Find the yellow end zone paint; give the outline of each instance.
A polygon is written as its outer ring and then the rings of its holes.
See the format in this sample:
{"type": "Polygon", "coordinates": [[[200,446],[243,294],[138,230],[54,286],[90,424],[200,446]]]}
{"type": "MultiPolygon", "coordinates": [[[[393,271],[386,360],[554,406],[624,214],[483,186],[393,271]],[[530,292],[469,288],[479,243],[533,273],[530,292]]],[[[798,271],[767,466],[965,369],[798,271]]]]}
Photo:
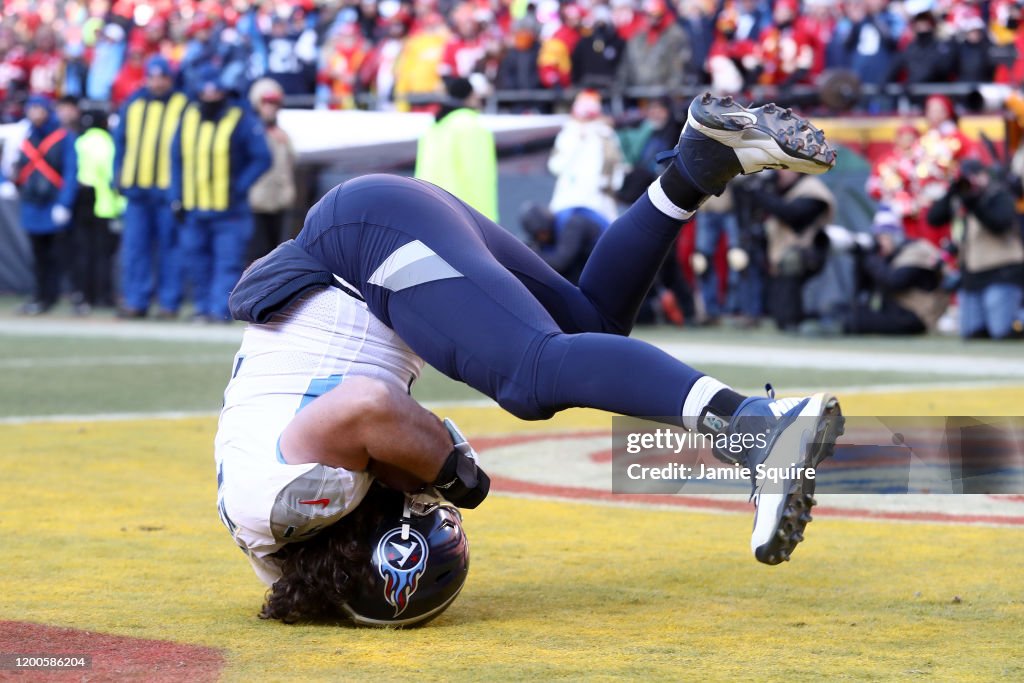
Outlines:
{"type": "MultiPolygon", "coordinates": [[[[817,519],[792,563],[776,568],[761,567],[749,556],[747,516],[620,508],[496,496],[465,518],[473,549],[473,570],[464,593],[449,612],[428,628],[407,632],[364,631],[328,626],[288,627],[255,619],[263,590],[217,520],[211,448],[215,420],[196,419],[0,426],[3,509],[0,524],[5,592],[0,617],[218,647],[229,653],[225,680],[408,680],[410,676],[465,680],[521,678],[735,678],[751,674],[764,679],[887,678],[916,675],[961,680],[1024,677],[1018,638],[1024,630],[1024,586],[1007,578],[1024,574],[1024,531],[1018,529],[899,524],[817,519]]],[[[893,398],[870,395],[844,397],[848,412],[941,413],[954,399],[957,414],[995,414],[988,389],[975,395],[962,391],[910,393],[893,398]]],[[[590,411],[569,411],[550,423],[521,423],[492,409],[446,410],[468,434],[607,426],[607,416],[590,411]]],[[[1020,405],[1020,390],[1006,389],[1001,406],[1020,405]]]]}

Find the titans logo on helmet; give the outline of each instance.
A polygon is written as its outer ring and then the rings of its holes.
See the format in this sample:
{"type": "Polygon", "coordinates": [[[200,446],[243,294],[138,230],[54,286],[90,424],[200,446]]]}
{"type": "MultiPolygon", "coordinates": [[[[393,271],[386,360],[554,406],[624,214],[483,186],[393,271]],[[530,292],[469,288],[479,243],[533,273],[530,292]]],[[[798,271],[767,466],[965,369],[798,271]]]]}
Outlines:
{"type": "Polygon", "coordinates": [[[428,554],[428,544],[421,534],[410,528],[403,539],[403,527],[397,527],[383,535],[376,549],[378,570],[384,581],[384,599],[396,610],[393,617],[398,617],[407,607],[410,599],[417,589],[419,581],[425,570],[428,554]]]}

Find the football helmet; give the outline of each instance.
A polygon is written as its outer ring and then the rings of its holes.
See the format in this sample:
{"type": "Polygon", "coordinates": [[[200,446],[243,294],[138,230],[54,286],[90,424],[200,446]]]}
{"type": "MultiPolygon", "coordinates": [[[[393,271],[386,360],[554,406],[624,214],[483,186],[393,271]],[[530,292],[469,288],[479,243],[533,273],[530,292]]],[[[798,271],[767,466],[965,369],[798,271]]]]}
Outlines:
{"type": "Polygon", "coordinates": [[[344,605],[345,612],[357,625],[405,627],[422,625],[439,615],[452,604],[464,585],[469,570],[469,545],[463,529],[459,510],[432,490],[423,493],[407,494],[389,491],[384,519],[369,539],[373,569],[370,585],[364,592],[344,605]]]}

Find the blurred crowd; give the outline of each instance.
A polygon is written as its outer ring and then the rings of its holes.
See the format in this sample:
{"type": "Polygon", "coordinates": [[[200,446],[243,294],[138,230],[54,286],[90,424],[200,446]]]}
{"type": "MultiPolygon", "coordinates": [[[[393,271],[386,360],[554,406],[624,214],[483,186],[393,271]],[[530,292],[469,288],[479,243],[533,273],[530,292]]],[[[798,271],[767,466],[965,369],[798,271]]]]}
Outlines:
{"type": "MultiPolygon", "coordinates": [[[[5,3],[0,31],[0,99],[3,117],[18,127],[3,148],[1,198],[19,200],[21,223],[31,242],[37,284],[20,312],[34,316],[52,309],[69,282],[75,313],[85,315],[95,306],[116,306],[121,318],[177,318],[187,297],[196,321],[228,321],[227,296],[245,265],[291,235],[284,218],[296,206],[295,159],[288,136],[276,123],[281,106],[416,108],[431,100],[436,122],[419,143],[415,174],[454,192],[490,218],[497,218],[497,164],[493,138],[477,114],[493,91],[527,93],[507,100],[511,110],[525,112],[545,107],[529,94],[547,90],[571,95],[571,117],[554,142],[547,168],[556,179],[552,198],[523,207],[519,223],[536,252],[570,280],[577,279],[600,233],[662,172],[658,154],[673,147],[682,127],[681,92],[704,84],[725,92],[819,83],[837,69],[863,83],[1002,82],[1019,85],[1023,76],[1019,3],[856,0],[669,2],[665,0],[447,2],[443,0],[287,2],[42,2],[5,3]],[[613,122],[605,108],[609,89],[638,88],[636,116],[613,122]]],[[[879,204],[870,234],[838,226],[841,207],[833,189],[820,179],[782,171],[736,180],[721,197],[711,198],[682,232],[675,258],[665,261],[640,322],[753,326],[768,318],[781,330],[798,333],[919,333],[943,327],[967,337],[1014,337],[1024,332],[1024,206],[1022,202],[1024,100],[1010,98],[1011,150],[986,149],[960,132],[954,101],[934,94],[921,103],[925,125],[904,125],[895,132],[892,152],[875,162],[864,193],[879,204]],[[959,323],[945,314],[955,300],[959,323]]],[[[870,106],[886,107],[885,94],[877,93],[870,106]]]]}
{"type": "MultiPolygon", "coordinates": [[[[6,120],[17,120],[29,94],[76,97],[119,105],[143,82],[146,59],[159,54],[177,70],[180,86],[189,94],[200,66],[219,68],[226,83],[238,90],[266,75],[281,84],[288,106],[401,108],[442,91],[444,77],[473,77],[480,87],[503,92],[557,90],[576,87],[676,89],[710,84],[718,92],[737,92],[756,86],[781,88],[821,82],[822,74],[849,73],[862,84],[976,82],[1020,83],[1024,74],[1024,32],[1019,31],[1021,0],[577,0],[282,0],[215,2],[207,0],[18,0],[4,3],[0,35],[0,99],[6,120]]],[[[509,109],[526,110],[539,106],[528,92],[504,102],[509,109]]]]}
{"type": "MultiPolygon", "coordinates": [[[[949,98],[935,94],[925,101],[923,126],[907,122],[898,127],[892,149],[875,162],[864,188],[844,201],[877,201],[868,231],[842,225],[839,193],[829,183],[833,176],[816,177],[781,169],[735,179],[721,196],[711,197],[681,232],[675,256],[666,261],[654,284],[640,321],[687,325],[730,325],[750,329],[769,319],[780,331],[803,335],[959,333],[964,338],[1024,339],[1024,97],[1011,97],[1008,136],[1016,148],[970,139],[960,130],[956,107],[949,98]]],[[[571,119],[557,137],[548,168],[558,178],[549,204],[527,204],[519,219],[537,253],[569,280],[577,280],[597,239],[621,210],[642,195],[660,172],[659,153],[673,146],[682,128],[668,97],[647,101],[642,122],[616,131],[602,114],[598,94],[584,90],[575,100],[571,119]]]]}

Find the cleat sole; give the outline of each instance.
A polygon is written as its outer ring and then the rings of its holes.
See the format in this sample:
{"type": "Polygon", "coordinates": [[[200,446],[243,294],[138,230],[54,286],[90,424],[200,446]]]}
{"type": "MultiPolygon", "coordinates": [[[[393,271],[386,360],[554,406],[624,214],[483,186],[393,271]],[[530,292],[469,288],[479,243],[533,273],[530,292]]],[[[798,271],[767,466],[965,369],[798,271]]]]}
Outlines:
{"type": "Polygon", "coordinates": [[[826,172],[834,166],[838,154],[826,143],[824,133],[810,122],[788,109],[782,109],[771,103],[756,108],[745,108],[730,97],[717,97],[707,93],[692,102],[689,110],[690,120],[698,131],[738,150],[757,148],[764,151],[764,158],[757,161],[753,169],[745,164],[745,172],[755,172],[761,168],[786,168],[803,173],[818,174],[826,172]],[[739,140],[733,134],[738,132],[742,134],[739,140]]]}
{"type": "MultiPolygon", "coordinates": [[[[764,564],[777,565],[789,559],[797,545],[803,541],[806,527],[813,519],[811,509],[818,503],[814,497],[815,479],[795,479],[789,491],[775,532],[769,541],[754,550],[755,557],[764,564]]],[[[845,422],[838,400],[829,395],[823,402],[823,408],[805,459],[805,466],[817,467],[820,463],[834,454],[836,440],[845,432],[845,422]]]]}

